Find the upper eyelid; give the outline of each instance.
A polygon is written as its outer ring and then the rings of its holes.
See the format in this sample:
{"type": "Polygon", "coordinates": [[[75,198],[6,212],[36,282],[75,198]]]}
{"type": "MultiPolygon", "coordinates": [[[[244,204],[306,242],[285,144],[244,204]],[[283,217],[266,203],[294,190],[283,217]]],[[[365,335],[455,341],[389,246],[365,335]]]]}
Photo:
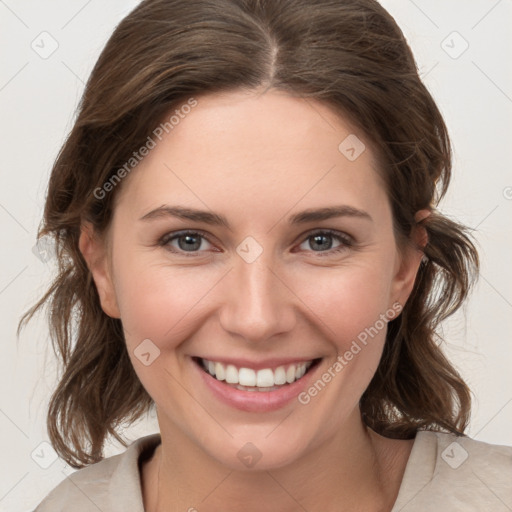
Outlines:
{"type": "Polygon", "coordinates": [[[190,234],[194,235],[198,235],[205,239],[205,240],[211,244],[215,243],[210,239],[210,235],[205,232],[201,230],[180,230],[175,232],[169,232],[163,235],[159,240],[162,244],[166,244],[173,240],[174,240],[183,236],[190,235],[190,234]]]}

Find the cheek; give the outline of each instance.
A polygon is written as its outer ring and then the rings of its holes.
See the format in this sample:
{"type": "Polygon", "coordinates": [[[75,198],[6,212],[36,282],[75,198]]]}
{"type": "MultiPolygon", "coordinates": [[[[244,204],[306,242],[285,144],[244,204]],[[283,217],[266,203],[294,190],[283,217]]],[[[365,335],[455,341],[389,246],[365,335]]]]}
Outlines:
{"type": "Polygon", "coordinates": [[[219,278],[217,271],[208,271],[190,267],[172,267],[161,262],[156,264],[148,258],[142,257],[138,259],[119,261],[116,267],[115,278],[116,295],[128,346],[133,349],[144,339],[150,339],[160,347],[171,348],[179,344],[188,333],[192,321],[201,310],[202,303],[219,278]]]}
{"type": "Polygon", "coordinates": [[[368,261],[336,268],[313,268],[306,274],[297,272],[292,281],[298,296],[317,318],[324,326],[326,334],[329,338],[335,338],[345,343],[350,339],[355,338],[365,329],[374,325],[381,315],[386,313],[390,306],[391,274],[388,266],[376,261],[368,261]]]}
{"type": "MultiPolygon", "coordinates": [[[[180,353],[177,349],[182,342],[193,335],[199,324],[204,311],[203,306],[207,302],[208,291],[213,288],[219,277],[192,269],[174,268],[165,265],[143,264],[139,261],[133,266],[126,263],[118,266],[116,288],[116,293],[128,352],[135,371],[142,384],[156,402],[162,404],[167,402],[170,396],[176,397],[183,389],[175,382],[181,372],[180,353]]],[[[177,422],[180,416],[177,409],[179,400],[174,399],[173,403],[177,422]]],[[[181,411],[181,416],[186,417],[185,411],[181,411]]]]}
{"type": "MultiPolygon", "coordinates": [[[[217,307],[212,301],[218,301],[224,285],[221,281],[226,270],[225,266],[205,265],[175,266],[150,250],[146,252],[133,251],[128,242],[124,239],[117,241],[117,250],[113,260],[115,291],[128,346],[133,349],[145,339],[150,339],[159,346],[172,350],[197,328],[203,317],[217,307]]],[[[324,266],[300,264],[282,268],[281,277],[293,292],[281,308],[294,307],[300,309],[300,316],[307,318],[313,327],[313,334],[323,332],[324,336],[342,352],[348,349],[352,340],[363,337],[365,330],[375,326],[381,315],[389,309],[393,252],[380,243],[379,250],[356,253],[337,265],[324,266]]]]}
{"type": "Polygon", "coordinates": [[[320,327],[324,340],[331,349],[323,372],[315,383],[300,397],[301,403],[314,404],[319,414],[323,411],[330,411],[329,425],[333,432],[339,428],[339,422],[355,408],[378,368],[385,342],[388,322],[397,316],[398,312],[390,301],[390,288],[392,273],[387,262],[375,261],[333,269],[321,269],[309,272],[308,276],[297,274],[295,278],[297,293],[311,312],[310,317],[315,324],[315,330],[320,327]],[[323,392],[324,386],[328,392],[323,392]],[[322,398],[317,400],[317,395],[322,398]]]}

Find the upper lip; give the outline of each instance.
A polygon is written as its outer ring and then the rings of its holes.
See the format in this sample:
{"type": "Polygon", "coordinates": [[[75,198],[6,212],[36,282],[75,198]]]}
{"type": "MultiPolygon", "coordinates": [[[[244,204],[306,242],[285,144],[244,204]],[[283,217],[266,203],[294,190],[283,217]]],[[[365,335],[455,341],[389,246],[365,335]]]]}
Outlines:
{"type": "Polygon", "coordinates": [[[225,365],[232,365],[238,368],[248,368],[256,370],[268,368],[274,369],[280,366],[290,366],[288,365],[303,363],[320,359],[320,357],[300,358],[271,358],[257,361],[244,358],[227,358],[223,356],[196,356],[196,358],[215,362],[219,362],[225,365]]]}

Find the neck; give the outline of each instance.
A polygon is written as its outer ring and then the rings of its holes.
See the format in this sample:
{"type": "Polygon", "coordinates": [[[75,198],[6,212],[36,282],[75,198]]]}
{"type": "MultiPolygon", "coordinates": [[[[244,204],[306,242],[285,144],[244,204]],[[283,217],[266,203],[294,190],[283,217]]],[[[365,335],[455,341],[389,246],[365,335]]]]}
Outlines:
{"type": "Polygon", "coordinates": [[[383,438],[364,426],[359,415],[355,415],[338,434],[283,467],[266,470],[253,469],[248,471],[233,470],[213,459],[178,429],[174,428],[159,419],[162,435],[162,442],[143,469],[143,490],[145,511],[152,512],[192,511],[197,510],[212,512],[225,511],[227,502],[231,510],[259,511],[264,510],[295,511],[302,508],[311,512],[327,510],[347,511],[390,511],[396,498],[405,466],[412,446],[412,441],[400,441],[383,438]]]}

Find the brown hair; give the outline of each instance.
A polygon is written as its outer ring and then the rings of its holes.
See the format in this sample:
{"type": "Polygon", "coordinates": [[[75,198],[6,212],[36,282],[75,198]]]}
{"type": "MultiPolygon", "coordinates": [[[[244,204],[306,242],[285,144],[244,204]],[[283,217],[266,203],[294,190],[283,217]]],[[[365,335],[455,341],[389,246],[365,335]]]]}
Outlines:
{"type": "Polygon", "coordinates": [[[470,390],[439,349],[438,323],[457,310],[466,297],[478,269],[478,255],[465,228],[435,210],[446,191],[451,176],[451,149],[447,130],[436,104],[419,77],[413,55],[394,19],[375,0],[145,0],[120,22],[100,56],[86,85],[75,123],[54,164],[49,183],[43,221],[37,237],[53,236],[57,250],[58,274],[44,296],[21,318],[18,330],[45,304],[54,348],[64,371],[50,402],[47,423],[50,439],[58,454],[76,469],[101,460],[106,436],[110,434],[126,446],[116,430],[122,421],[132,422],[148,411],[154,403],[138,379],[127,354],[121,321],[104,314],[92,276],[77,246],[83,221],[90,221],[99,234],[108,228],[120,184],[100,199],[94,191],[103,186],[147,139],[165,116],[192,96],[237,89],[255,91],[262,87],[279,89],[296,96],[323,102],[360,128],[374,147],[386,183],[399,244],[408,240],[417,210],[430,209],[433,213],[421,223],[429,238],[412,294],[399,317],[390,322],[381,363],[359,403],[364,423],[386,437],[412,438],[418,429],[449,431],[463,436],[470,414],[470,390]]]}

